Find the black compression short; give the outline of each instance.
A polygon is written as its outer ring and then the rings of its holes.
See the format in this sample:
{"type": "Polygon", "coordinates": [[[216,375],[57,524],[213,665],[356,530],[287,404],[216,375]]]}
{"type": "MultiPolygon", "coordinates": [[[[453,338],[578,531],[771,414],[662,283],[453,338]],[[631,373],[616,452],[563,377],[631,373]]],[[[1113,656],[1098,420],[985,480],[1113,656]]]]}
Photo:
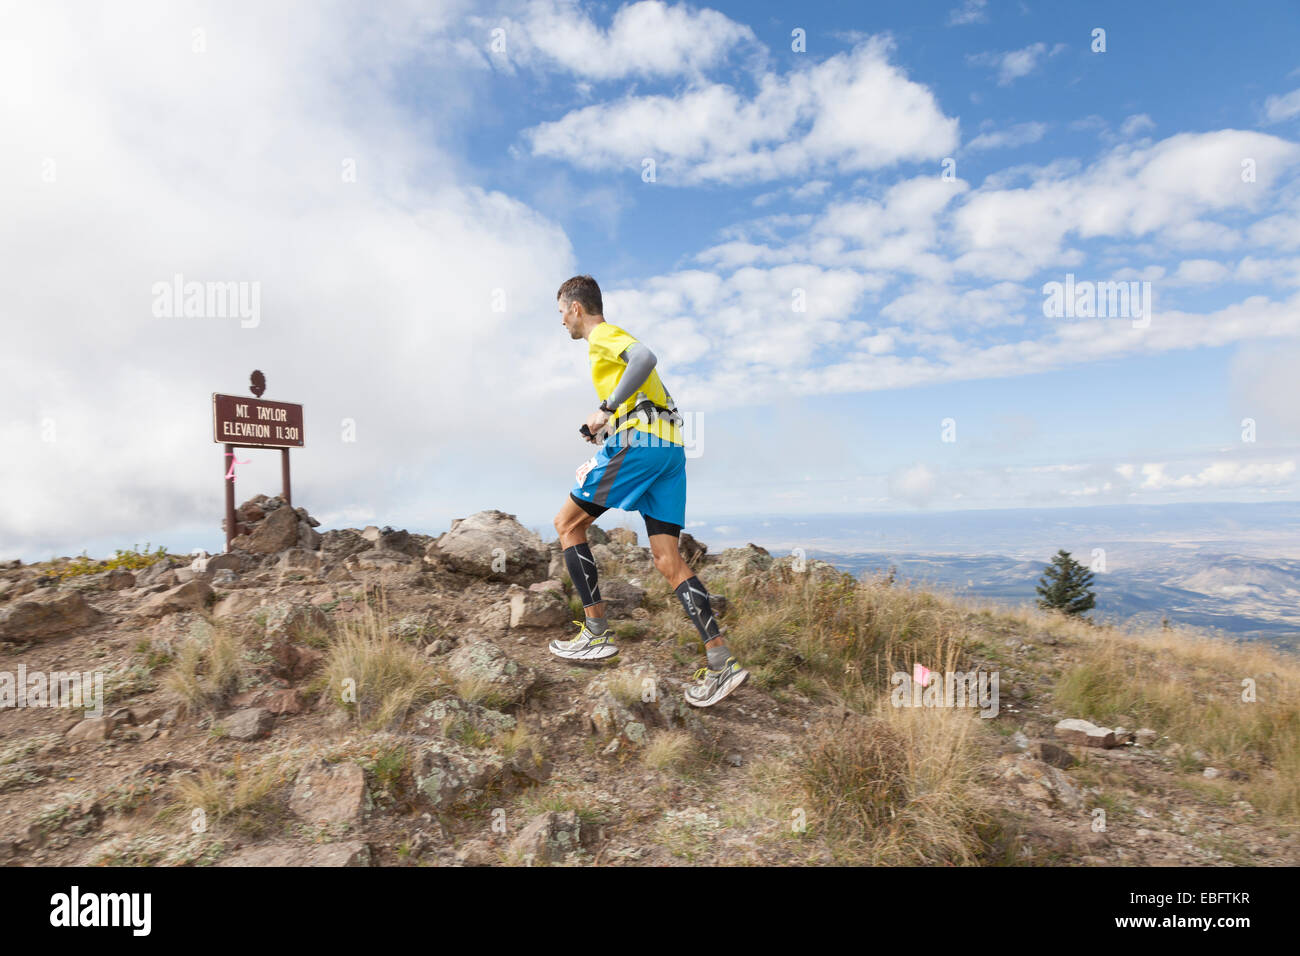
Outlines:
{"type": "MultiPolygon", "coordinates": [[[[648,535],[665,534],[676,536],[680,535],[683,526],[667,522],[664,522],[647,515],[643,515],[648,535]]],[[[579,498],[571,492],[570,497],[583,511],[594,518],[601,516],[609,508],[579,498]]]]}

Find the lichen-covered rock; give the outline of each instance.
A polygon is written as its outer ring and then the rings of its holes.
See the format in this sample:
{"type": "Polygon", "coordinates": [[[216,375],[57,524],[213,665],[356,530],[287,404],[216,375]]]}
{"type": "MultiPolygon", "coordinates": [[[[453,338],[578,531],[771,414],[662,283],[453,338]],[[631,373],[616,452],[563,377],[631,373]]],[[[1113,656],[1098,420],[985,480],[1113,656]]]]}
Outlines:
{"type": "Polygon", "coordinates": [[[536,681],[536,674],[530,667],[520,664],[507,656],[503,650],[489,641],[476,641],[460,647],[448,657],[446,667],[455,678],[471,681],[478,681],[488,685],[492,694],[503,702],[514,702],[523,700],[536,681]]]}
{"type": "Polygon", "coordinates": [[[506,783],[506,760],[499,754],[471,749],[445,739],[436,739],[421,747],[413,762],[413,771],[417,790],[435,809],[442,810],[471,802],[484,794],[490,786],[506,783]]]}
{"type": "Polygon", "coordinates": [[[698,719],[683,698],[681,684],[661,679],[649,664],[642,663],[593,679],[585,691],[584,715],[590,730],[608,740],[619,740],[633,746],[642,746],[646,741],[649,728],[694,727],[698,719]]]}
{"type": "Polygon", "coordinates": [[[464,701],[454,697],[433,700],[413,721],[412,732],[424,735],[437,736],[454,735],[466,726],[472,727],[491,737],[508,732],[516,726],[516,719],[512,716],[483,706],[475,702],[464,701]]]}
{"type": "Polygon", "coordinates": [[[582,847],[581,821],[576,811],[560,811],[547,811],[533,818],[512,841],[508,853],[515,861],[525,864],[558,862],[571,852],[582,847]]]}

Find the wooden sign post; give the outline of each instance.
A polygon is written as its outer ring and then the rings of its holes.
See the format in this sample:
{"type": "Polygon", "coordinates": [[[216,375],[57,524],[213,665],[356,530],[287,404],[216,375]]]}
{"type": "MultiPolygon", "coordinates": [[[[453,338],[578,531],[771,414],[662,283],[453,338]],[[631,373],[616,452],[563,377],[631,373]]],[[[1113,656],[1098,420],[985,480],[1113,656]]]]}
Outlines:
{"type": "Polygon", "coordinates": [[[214,442],[226,445],[223,460],[223,478],[225,486],[226,548],[228,553],[235,534],[234,452],[236,448],[281,448],[283,499],[292,508],[290,476],[289,449],[304,446],[303,405],[264,400],[260,398],[265,388],[265,380],[261,372],[255,371],[252,376],[254,399],[213,393],[214,442]]]}

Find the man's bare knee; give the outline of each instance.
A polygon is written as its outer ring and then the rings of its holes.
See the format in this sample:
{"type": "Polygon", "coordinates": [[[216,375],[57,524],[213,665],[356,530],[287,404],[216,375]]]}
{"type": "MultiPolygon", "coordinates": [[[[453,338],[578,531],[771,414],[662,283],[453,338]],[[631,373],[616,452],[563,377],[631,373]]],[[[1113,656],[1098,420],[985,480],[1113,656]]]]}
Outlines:
{"type": "Polygon", "coordinates": [[[653,558],[655,566],[665,577],[672,579],[679,571],[685,567],[685,563],[679,553],[668,552],[664,553],[654,553],[653,558]]]}

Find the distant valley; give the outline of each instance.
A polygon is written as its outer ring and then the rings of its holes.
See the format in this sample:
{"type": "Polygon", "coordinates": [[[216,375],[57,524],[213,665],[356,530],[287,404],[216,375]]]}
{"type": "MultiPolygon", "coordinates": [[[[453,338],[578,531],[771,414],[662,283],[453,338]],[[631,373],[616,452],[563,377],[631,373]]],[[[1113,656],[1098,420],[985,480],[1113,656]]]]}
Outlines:
{"type": "Polygon", "coordinates": [[[1013,604],[1035,601],[1035,585],[1055,550],[1063,547],[1087,567],[1104,554],[1105,572],[1095,572],[1096,609],[1088,615],[1098,621],[1157,627],[1166,617],[1171,625],[1200,628],[1300,651],[1300,502],[1201,504],[873,515],[819,515],[721,520],[691,530],[714,550],[754,542],[779,555],[798,550],[858,575],[896,567],[900,578],[964,596],[1013,604]]]}

